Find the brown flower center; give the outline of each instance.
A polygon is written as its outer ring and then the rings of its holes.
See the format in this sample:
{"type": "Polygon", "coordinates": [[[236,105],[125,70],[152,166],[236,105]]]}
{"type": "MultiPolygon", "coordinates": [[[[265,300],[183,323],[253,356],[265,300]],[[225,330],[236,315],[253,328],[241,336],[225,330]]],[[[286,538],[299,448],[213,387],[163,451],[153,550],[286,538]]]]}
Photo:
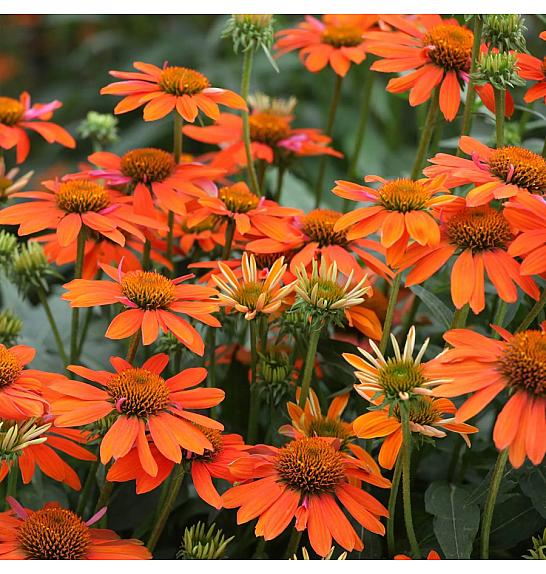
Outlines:
{"type": "Polygon", "coordinates": [[[400,393],[408,393],[421,386],[427,381],[423,374],[421,365],[415,363],[411,360],[400,360],[393,358],[388,358],[386,365],[382,365],[378,373],[378,382],[383,389],[384,394],[389,398],[399,398],[400,393]]]}
{"type": "Polygon", "coordinates": [[[140,308],[149,310],[162,309],[168,308],[171,303],[175,300],[175,285],[171,280],[155,271],[147,271],[137,270],[125,274],[121,283],[121,288],[124,296],[134,303],[140,308]]]}
{"type": "MultiPolygon", "coordinates": [[[[431,425],[437,422],[441,418],[441,414],[435,406],[434,402],[430,397],[422,396],[409,402],[409,421],[421,425],[431,425]]],[[[400,421],[400,410],[398,406],[394,406],[393,413],[400,421]]]]}
{"type": "Polygon", "coordinates": [[[430,194],[426,189],[422,183],[405,178],[401,178],[388,182],[380,188],[378,192],[381,203],[387,210],[405,213],[410,211],[426,209],[428,200],[430,199],[430,194]]]}
{"type": "Polygon", "coordinates": [[[352,47],[357,46],[363,42],[363,31],[356,27],[328,25],[322,34],[322,39],[324,43],[331,45],[337,48],[342,47],[352,47]]]}
{"type": "Polygon", "coordinates": [[[511,387],[517,390],[523,390],[532,395],[540,397],[546,397],[546,332],[529,330],[517,334],[508,342],[499,360],[499,369],[511,387]]]}
{"type": "Polygon", "coordinates": [[[116,404],[118,411],[129,416],[144,418],[155,415],[166,408],[169,401],[170,391],[165,381],[162,377],[143,368],[131,368],[116,374],[108,383],[108,392],[116,404]]]}
{"type": "Polygon", "coordinates": [[[302,217],[301,222],[304,233],[309,237],[311,241],[319,243],[320,247],[331,245],[343,245],[347,243],[345,231],[334,231],[335,224],[342,214],[336,211],[327,209],[315,209],[302,217]]]}
{"type": "Polygon", "coordinates": [[[163,69],[158,82],[163,91],[177,96],[186,95],[193,95],[201,92],[210,86],[209,80],[202,74],[192,69],[174,66],[170,66],[163,69]]]}
{"type": "Polygon", "coordinates": [[[345,478],[345,471],[343,459],[343,455],[326,441],[317,437],[311,437],[294,440],[279,450],[275,466],[281,481],[290,488],[303,494],[308,495],[334,492],[336,488],[345,478]]]}
{"type": "Polygon", "coordinates": [[[8,386],[15,382],[23,370],[23,367],[17,357],[4,346],[0,344],[0,388],[8,386]]]}
{"type": "Polygon", "coordinates": [[[466,208],[448,219],[446,223],[448,237],[450,242],[463,250],[470,249],[473,253],[501,248],[505,248],[506,244],[513,238],[508,222],[502,213],[487,207],[479,207],[477,208],[466,208]]]}
{"type": "Polygon", "coordinates": [[[12,126],[18,123],[23,117],[25,110],[24,105],[19,101],[15,99],[7,97],[0,97],[0,124],[12,126]]]}
{"type": "Polygon", "coordinates": [[[428,56],[432,62],[445,69],[458,71],[467,69],[471,59],[473,40],[473,33],[465,28],[457,25],[448,25],[440,24],[430,29],[425,35],[423,39],[423,43],[425,47],[429,47],[428,56]]]}
{"type": "Polygon", "coordinates": [[[240,186],[222,187],[219,191],[218,197],[223,201],[227,209],[233,213],[246,213],[256,208],[259,203],[259,198],[251,192],[240,186]]]}
{"type": "Polygon", "coordinates": [[[209,428],[196,424],[193,425],[202,432],[212,445],[212,450],[205,449],[203,455],[198,455],[194,453],[191,453],[192,459],[202,462],[213,462],[222,451],[224,447],[222,437],[221,431],[209,428]]]}
{"type": "Polygon", "coordinates": [[[28,559],[41,560],[78,560],[85,559],[91,540],[89,529],[82,519],[70,510],[52,507],[48,507],[31,513],[19,528],[17,536],[21,548],[28,559]]]}
{"type": "Polygon", "coordinates": [[[289,118],[286,116],[264,112],[252,113],[249,118],[250,134],[251,140],[273,146],[290,134],[289,118]]]}
{"type": "Polygon", "coordinates": [[[305,434],[309,437],[329,437],[338,438],[344,441],[348,439],[350,435],[346,425],[339,419],[331,418],[321,415],[313,416],[305,426],[305,434]]]}
{"type": "Polygon", "coordinates": [[[154,148],[139,148],[127,152],[121,159],[121,170],[124,175],[132,178],[134,182],[150,183],[163,181],[171,175],[175,167],[174,159],[172,155],[162,150],[154,148]]]}
{"type": "Polygon", "coordinates": [[[56,193],[56,199],[58,207],[62,210],[68,213],[73,213],[98,212],[109,206],[110,202],[108,191],[101,185],[94,181],[86,179],[75,179],[60,184],[56,193]]]}
{"type": "Polygon", "coordinates": [[[508,146],[493,151],[489,160],[489,166],[492,173],[503,181],[525,188],[531,193],[546,194],[546,160],[541,156],[531,151],[524,148],[513,146],[508,146]]]}

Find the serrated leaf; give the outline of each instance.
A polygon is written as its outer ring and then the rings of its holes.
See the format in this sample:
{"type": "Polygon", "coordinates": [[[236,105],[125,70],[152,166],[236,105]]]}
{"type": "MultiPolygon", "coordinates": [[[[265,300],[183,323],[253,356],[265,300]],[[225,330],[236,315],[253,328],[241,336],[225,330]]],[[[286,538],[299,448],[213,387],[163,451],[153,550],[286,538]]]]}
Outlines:
{"type": "Polygon", "coordinates": [[[430,311],[433,315],[445,328],[449,328],[452,322],[453,316],[453,312],[435,295],[426,289],[419,285],[414,285],[409,288],[422,302],[430,311]]]}
{"type": "Polygon", "coordinates": [[[425,494],[425,507],[427,512],[434,515],[433,527],[434,532],[446,559],[466,559],[470,558],[475,537],[479,528],[480,518],[479,508],[477,504],[470,504],[466,503],[469,493],[465,488],[442,481],[431,483],[425,494]]]}

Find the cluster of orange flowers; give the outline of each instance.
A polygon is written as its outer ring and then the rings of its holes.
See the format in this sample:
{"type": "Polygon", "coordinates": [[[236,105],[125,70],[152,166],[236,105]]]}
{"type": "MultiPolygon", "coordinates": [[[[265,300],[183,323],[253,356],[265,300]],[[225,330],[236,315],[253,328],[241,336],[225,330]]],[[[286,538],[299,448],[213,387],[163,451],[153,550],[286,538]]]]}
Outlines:
{"type": "MultiPolygon", "coordinates": [[[[123,97],[114,110],[118,115],[142,108],[145,122],[172,116],[177,144],[172,152],[151,147],[127,150],[122,156],[104,150],[92,154],[79,171],[44,182],[39,190],[23,191],[13,171],[0,175],[0,196],[11,203],[0,211],[0,226],[18,226],[18,233],[42,244],[49,263],[59,266],[74,264],[73,279],[65,283],[62,298],[73,310],[73,343],[64,374],[28,369],[36,351],[28,346],[0,346],[0,423],[35,428],[14,454],[4,456],[0,433],[0,481],[29,484],[37,467],[47,476],[79,491],[82,482],[67,456],[106,467],[105,486],[133,480],[140,495],[189,473],[198,496],[214,508],[237,509],[237,525],[255,520],[254,535],[271,541],[287,530],[307,533],[311,547],[320,557],[329,555],[333,542],[349,552],[363,550],[360,527],[383,536],[389,511],[366,487],[391,488],[382,471],[395,467],[405,440],[405,423],[413,435],[438,439],[453,431],[466,440],[480,429],[467,423],[502,394],[503,404],[494,425],[493,442],[499,451],[508,450],[511,465],[540,464],[546,452],[546,324],[511,332],[495,324],[491,335],[455,326],[444,334],[446,350],[425,361],[428,340],[416,351],[416,328],[409,327],[404,345],[399,344],[385,318],[383,284],[417,285],[450,269],[451,299],[456,310],[481,314],[492,291],[508,305],[523,299],[519,289],[534,301],[541,301],[540,280],[546,278],[546,160],[523,146],[490,147],[467,135],[460,137],[458,155],[437,153],[417,178],[367,175],[362,185],[349,181],[332,181],[333,195],[362,204],[344,213],[319,207],[307,212],[280,204],[282,186],[275,197],[258,194],[243,181],[249,160],[262,168],[283,168],[308,156],[343,157],[332,145],[332,137],[315,128],[295,128],[295,101],[277,101],[260,94],[246,100],[230,90],[214,87],[204,74],[186,67],[135,62],[133,72],[111,71],[115,80],[100,93],[123,97]],[[256,340],[261,356],[295,345],[295,334],[285,324],[297,322],[304,331],[332,334],[344,321],[356,329],[360,355],[343,354],[356,376],[361,414],[352,421],[342,419],[350,393],[335,396],[324,415],[316,391],[306,386],[320,365],[311,351],[289,366],[289,422],[278,430],[288,440],[284,445],[256,444],[257,435],[225,434],[220,411],[225,392],[215,386],[214,372],[225,348],[215,349],[215,332],[236,319],[240,328],[250,328],[252,358],[251,397],[265,375],[257,367],[256,340]],[[101,306],[109,310],[108,339],[129,340],[127,358],[115,356],[98,371],[79,364],[78,309],[101,306]],[[182,136],[219,148],[199,158],[182,153],[182,136]],[[199,367],[179,368],[182,349],[206,358],[199,367]],[[148,350],[171,334],[178,350],[171,355],[148,350]],[[377,461],[357,440],[381,439],[377,461]],[[449,399],[465,396],[459,407],[449,399]]],[[[472,31],[454,19],[431,15],[327,15],[277,33],[277,55],[297,50],[307,70],[317,72],[328,66],[341,78],[370,54],[377,56],[370,69],[379,72],[408,72],[388,82],[390,93],[409,92],[409,105],[421,105],[438,89],[439,107],[446,121],[455,120],[469,78],[474,40],[472,31]]],[[[0,559],[148,559],[165,523],[153,532],[147,548],[139,540],[121,540],[113,531],[90,528],[106,511],[100,505],[89,521],[55,503],[30,511],[9,496],[10,509],[0,514],[0,559]]],[[[74,147],[74,139],[50,119],[60,102],[32,105],[26,92],[18,99],[0,96],[0,149],[16,151],[16,163],[25,162],[30,146],[27,130],[34,130],[48,142],[74,147]]],[[[525,101],[546,100],[543,62],[527,54],[520,54],[521,76],[537,83],[528,90],[525,101]]],[[[483,104],[495,112],[492,84],[476,87],[483,104]]],[[[510,117],[514,102],[508,96],[505,113],[510,117]]]]}

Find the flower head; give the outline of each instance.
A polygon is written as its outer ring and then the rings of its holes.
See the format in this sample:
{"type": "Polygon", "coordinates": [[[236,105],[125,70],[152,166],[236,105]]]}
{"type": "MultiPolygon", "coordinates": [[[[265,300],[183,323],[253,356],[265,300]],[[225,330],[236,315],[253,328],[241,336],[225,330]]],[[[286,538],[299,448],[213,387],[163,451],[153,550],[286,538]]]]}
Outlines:
{"type": "Polygon", "coordinates": [[[236,537],[226,538],[222,530],[212,523],[207,531],[204,523],[199,522],[185,529],[181,546],[176,555],[176,559],[188,560],[192,559],[207,560],[217,560],[225,558],[226,551],[228,546],[236,537]]]}
{"type": "Polygon", "coordinates": [[[229,90],[211,87],[208,78],[199,72],[189,68],[164,64],[163,68],[143,62],[134,62],[133,65],[137,72],[110,71],[110,75],[121,80],[110,84],[101,89],[100,93],[125,97],[117,105],[113,112],[117,114],[126,113],[144,105],[143,117],[146,122],[160,119],[174,111],[188,122],[193,123],[201,110],[206,116],[216,120],[220,114],[218,103],[236,109],[247,109],[246,103],[240,96],[229,90]]]}
{"type": "Polygon", "coordinates": [[[509,88],[525,85],[524,80],[518,75],[517,57],[515,54],[507,52],[490,52],[481,54],[473,78],[477,85],[491,84],[496,89],[505,91],[509,88]]]}
{"type": "Polygon", "coordinates": [[[483,17],[483,28],[482,37],[489,50],[497,50],[501,52],[507,52],[511,51],[522,52],[526,52],[526,44],[525,33],[527,30],[524,19],[518,14],[485,14],[483,17]]]}
{"type": "Polygon", "coordinates": [[[15,344],[23,327],[23,323],[16,314],[9,309],[0,310],[0,345],[4,345],[6,347],[11,346],[15,344]]]}

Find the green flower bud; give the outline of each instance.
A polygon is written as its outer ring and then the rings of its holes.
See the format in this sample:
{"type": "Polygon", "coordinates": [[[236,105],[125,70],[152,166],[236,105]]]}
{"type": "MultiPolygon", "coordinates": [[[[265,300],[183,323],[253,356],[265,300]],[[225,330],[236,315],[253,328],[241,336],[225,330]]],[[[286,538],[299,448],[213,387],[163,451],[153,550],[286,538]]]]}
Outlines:
{"type": "Polygon", "coordinates": [[[22,329],[23,323],[9,308],[0,313],[0,343],[8,347],[15,344],[22,329]]]}
{"type": "Polygon", "coordinates": [[[186,354],[188,348],[180,342],[173,334],[169,332],[161,336],[156,344],[156,351],[159,353],[165,353],[172,356],[177,352],[181,353],[186,354]]]}
{"type": "Polygon", "coordinates": [[[490,83],[495,89],[504,90],[524,85],[525,81],[518,75],[517,59],[515,55],[510,53],[491,53],[481,54],[474,77],[475,82],[479,85],[490,83]]]}
{"type": "Polygon", "coordinates": [[[87,115],[86,119],[81,122],[77,129],[78,135],[84,139],[91,139],[96,149],[101,149],[110,145],[118,141],[118,119],[111,114],[102,114],[91,110],[87,115]]]}
{"type": "Polygon", "coordinates": [[[36,242],[30,242],[21,247],[12,260],[12,264],[10,270],[10,278],[21,294],[28,295],[32,290],[39,289],[47,290],[47,279],[48,277],[57,275],[50,266],[42,246],[36,242]]]}
{"type": "Polygon", "coordinates": [[[490,51],[496,48],[501,52],[507,52],[513,50],[520,52],[527,52],[525,34],[527,29],[524,23],[524,19],[519,14],[489,14],[484,16],[484,24],[482,37],[487,46],[490,51]]]}
{"type": "Polygon", "coordinates": [[[4,230],[0,230],[0,267],[6,272],[8,272],[12,261],[17,252],[18,246],[18,241],[16,236],[4,230]]]}
{"type": "Polygon", "coordinates": [[[189,560],[195,559],[200,560],[218,560],[224,558],[227,547],[234,537],[226,539],[221,529],[217,528],[214,523],[205,532],[205,524],[199,521],[197,524],[185,529],[184,535],[181,546],[176,555],[176,559],[189,560]]]}
{"type": "Polygon", "coordinates": [[[529,550],[529,555],[524,555],[523,558],[533,560],[546,560],[546,527],[541,536],[534,537],[532,538],[533,548],[529,550]]]}

